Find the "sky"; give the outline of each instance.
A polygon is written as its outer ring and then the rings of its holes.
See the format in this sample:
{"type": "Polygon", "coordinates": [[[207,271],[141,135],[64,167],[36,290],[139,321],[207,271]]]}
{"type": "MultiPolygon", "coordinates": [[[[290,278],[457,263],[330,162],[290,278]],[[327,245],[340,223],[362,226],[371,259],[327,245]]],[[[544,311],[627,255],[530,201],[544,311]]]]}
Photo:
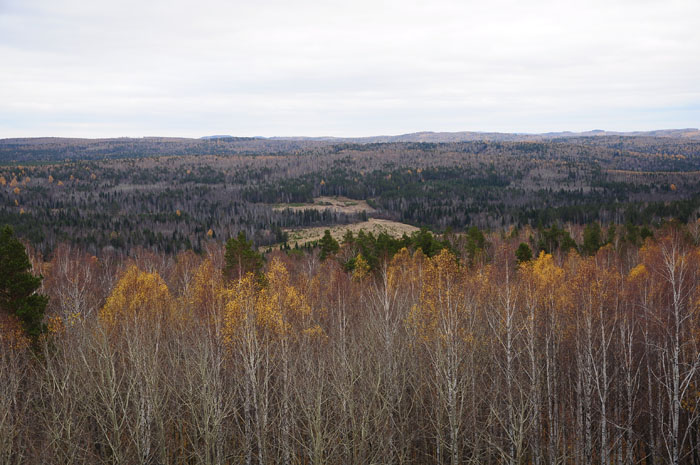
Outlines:
{"type": "Polygon", "coordinates": [[[428,1],[334,0],[189,0],[0,0],[0,138],[46,136],[84,137],[201,136],[217,134],[240,136],[364,136],[429,131],[537,132],[602,129],[619,131],[700,127],[700,0],[432,0],[428,1]]]}

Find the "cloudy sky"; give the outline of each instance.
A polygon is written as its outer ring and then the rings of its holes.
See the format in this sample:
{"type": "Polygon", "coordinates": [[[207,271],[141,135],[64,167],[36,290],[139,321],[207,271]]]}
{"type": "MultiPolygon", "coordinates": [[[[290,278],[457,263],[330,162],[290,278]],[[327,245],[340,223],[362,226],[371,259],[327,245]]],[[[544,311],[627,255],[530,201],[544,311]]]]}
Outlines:
{"type": "Polygon", "coordinates": [[[531,132],[596,129],[635,130],[700,126],[700,0],[432,0],[428,1],[334,0],[162,0],[0,0],[0,138],[49,135],[94,137],[167,135],[197,137],[208,134],[343,136],[397,134],[424,130],[531,132]]]}

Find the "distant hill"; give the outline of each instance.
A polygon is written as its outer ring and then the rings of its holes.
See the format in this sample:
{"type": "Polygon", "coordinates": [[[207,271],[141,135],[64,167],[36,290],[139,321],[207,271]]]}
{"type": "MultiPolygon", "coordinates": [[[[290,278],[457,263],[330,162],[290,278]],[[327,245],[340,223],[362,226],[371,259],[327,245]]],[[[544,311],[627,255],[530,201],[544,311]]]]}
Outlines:
{"type": "Polygon", "coordinates": [[[229,135],[213,135],[209,136],[204,136],[199,139],[208,140],[223,139],[227,139],[234,138],[233,136],[229,135]]]}
{"type": "Polygon", "coordinates": [[[599,130],[594,130],[582,132],[572,132],[568,131],[560,132],[538,133],[533,134],[527,133],[472,132],[468,131],[456,132],[434,132],[426,131],[392,136],[388,135],[350,138],[338,137],[272,137],[268,140],[299,140],[337,142],[370,143],[412,142],[417,143],[444,143],[478,141],[537,141],[566,138],[615,136],[630,137],[662,137],[692,139],[700,140],[700,130],[696,128],[688,128],[684,129],[672,129],[648,131],[622,132],[599,130]]]}
{"type": "Polygon", "coordinates": [[[570,144],[580,146],[593,146],[619,150],[631,150],[639,152],[687,155],[696,153],[700,148],[700,130],[693,128],[630,132],[618,132],[599,130],[580,132],[555,132],[539,134],[485,132],[420,132],[408,134],[350,138],[332,137],[240,137],[228,135],[213,135],[200,138],[153,137],[133,138],[126,137],[98,139],[49,137],[0,139],[0,163],[11,163],[47,161],[84,160],[112,158],[134,158],[159,156],[206,155],[272,155],[331,150],[335,146],[381,144],[464,144],[485,142],[502,143],[515,143],[570,144]]]}

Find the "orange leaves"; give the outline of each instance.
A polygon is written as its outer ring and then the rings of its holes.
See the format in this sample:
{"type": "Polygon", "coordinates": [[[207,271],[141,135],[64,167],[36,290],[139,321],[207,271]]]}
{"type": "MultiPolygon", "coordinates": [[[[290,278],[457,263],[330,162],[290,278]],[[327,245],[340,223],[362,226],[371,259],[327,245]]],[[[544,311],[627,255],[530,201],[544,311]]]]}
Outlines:
{"type": "Polygon", "coordinates": [[[100,320],[105,324],[111,327],[117,326],[122,322],[132,320],[139,320],[139,322],[158,321],[171,317],[175,307],[175,302],[162,278],[156,272],[150,273],[139,270],[136,266],[130,266],[122,275],[100,312],[100,320]]]}

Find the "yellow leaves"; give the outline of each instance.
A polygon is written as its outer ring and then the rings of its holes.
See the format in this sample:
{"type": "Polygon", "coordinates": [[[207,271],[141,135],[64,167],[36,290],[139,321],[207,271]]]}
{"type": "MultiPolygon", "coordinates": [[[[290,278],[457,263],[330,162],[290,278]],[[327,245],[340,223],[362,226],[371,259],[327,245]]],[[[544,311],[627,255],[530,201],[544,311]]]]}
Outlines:
{"type": "Polygon", "coordinates": [[[647,269],[644,264],[640,263],[630,271],[627,277],[628,281],[638,281],[646,278],[649,274],[647,269]]]}
{"type": "Polygon", "coordinates": [[[95,173],[92,173],[90,177],[92,181],[93,180],[96,180],[97,177],[95,173]]]}
{"type": "Polygon", "coordinates": [[[409,313],[408,322],[424,340],[430,340],[436,337],[441,339],[449,337],[451,338],[464,336],[459,334],[459,323],[465,315],[465,295],[466,289],[464,271],[458,264],[454,256],[444,248],[440,253],[427,261],[424,272],[419,304],[414,306],[409,313]]]}
{"type": "Polygon", "coordinates": [[[54,179],[55,178],[51,175],[48,176],[48,181],[49,183],[53,183],[54,179]]]}
{"type": "Polygon", "coordinates": [[[231,291],[228,295],[229,298],[225,308],[223,320],[223,334],[224,342],[230,345],[234,343],[239,337],[239,330],[244,327],[246,323],[250,323],[251,316],[255,319],[256,289],[256,281],[253,274],[249,273],[236,283],[231,291]]]}
{"type": "Polygon", "coordinates": [[[63,333],[65,330],[65,326],[63,320],[60,316],[55,315],[48,318],[47,327],[49,335],[53,336],[59,334],[63,333]]]}
{"type": "Polygon", "coordinates": [[[59,180],[57,184],[57,186],[63,186],[64,184],[63,182],[59,180]]]}
{"type": "Polygon", "coordinates": [[[539,288],[544,288],[553,284],[560,282],[564,275],[564,270],[556,265],[551,254],[547,254],[543,251],[541,251],[538,257],[534,260],[528,262],[521,265],[521,270],[531,279],[532,279],[539,288]]]}
{"type": "Polygon", "coordinates": [[[670,189],[671,191],[675,191],[677,190],[677,186],[676,185],[672,183],[671,185],[670,183],[670,189]]]}
{"type": "Polygon", "coordinates": [[[6,187],[7,182],[4,176],[0,176],[0,186],[4,187],[5,185],[6,187]]]}
{"type": "Polygon", "coordinates": [[[14,187],[18,185],[18,182],[16,177],[13,177],[9,185],[11,186],[9,187],[14,187]]]}
{"type": "Polygon", "coordinates": [[[176,211],[176,215],[179,217],[181,216],[181,212],[178,208],[176,211]]]}
{"type": "Polygon", "coordinates": [[[210,238],[214,237],[213,236],[213,231],[214,230],[210,229],[207,232],[207,236],[210,238]]]}
{"type": "Polygon", "coordinates": [[[225,340],[229,345],[242,338],[254,334],[262,336],[264,334],[277,338],[287,338],[302,334],[313,336],[322,335],[322,330],[311,325],[311,308],[304,294],[291,283],[288,270],[279,258],[274,258],[266,274],[266,287],[260,288],[255,276],[249,273],[231,288],[225,308],[223,322],[225,340]]]}
{"type": "Polygon", "coordinates": [[[25,212],[24,208],[20,208],[20,212],[19,210],[20,215],[26,214],[25,213],[25,212]]]}
{"type": "Polygon", "coordinates": [[[19,195],[20,193],[21,192],[19,187],[15,187],[13,191],[16,195],[19,195]]]}
{"type": "Polygon", "coordinates": [[[352,276],[353,280],[357,281],[361,281],[368,275],[370,271],[370,267],[368,263],[361,254],[358,254],[355,260],[355,264],[352,276]]]}
{"type": "Polygon", "coordinates": [[[320,185],[323,186],[326,184],[325,181],[326,180],[321,180],[320,185]]]}
{"type": "Polygon", "coordinates": [[[408,284],[420,278],[420,270],[419,270],[421,259],[418,251],[412,256],[405,246],[396,253],[389,264],[388,273],[388,285],[390,289],[395,289],[402,284],[408,284]]]}
{"type": "Polygon", "coordinates": [[[189,289],[185,299],[188,305],[196,312],[202,314],[207,314],[216,317],[224,308],[228,299],[229,290],[225,288],[221,275],[220,269],[214,265],[211,259],[205,259],[197,269],[192,280],[192,284],[189,289]]]}
{"type": "Polygon", "coordinates": [[[142,320],[157,320],[170,317],[175,307],[175,302],[162,278],[156,272],[150,273],[141,271],[135,266],[130,266],[121,277],[100,312],[100,320],[109,326],[114,326],[125,320],[137,319],[142,320]]]}

